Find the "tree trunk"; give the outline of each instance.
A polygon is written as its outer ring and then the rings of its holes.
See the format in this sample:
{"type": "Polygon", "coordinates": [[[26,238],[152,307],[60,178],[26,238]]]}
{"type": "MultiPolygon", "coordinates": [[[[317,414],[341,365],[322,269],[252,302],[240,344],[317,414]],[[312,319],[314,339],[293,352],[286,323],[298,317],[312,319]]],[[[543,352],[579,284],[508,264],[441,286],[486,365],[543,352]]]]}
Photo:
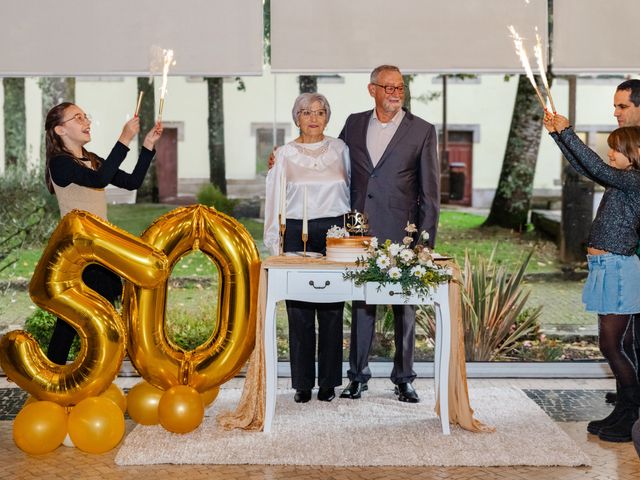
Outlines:
{"type": "Polygon", "coordinates": [[[4,115],[5,157],[5,168],[13,168],[19,171],[25,171],[27,166],[26,157],[26,118],[25,95],[25,83],[24,78],[3,78],[4,96],[4,100],[3,111],[4,115]]]}
{"type": "Polygon", "coordinates": [[[215,77],[217,78],[207,78],[208,94],[208,103],[209,115],[208,119],[209,147],[210,182],[221,190],[226,195],[227,191],[226,184],[225,161],[224,124],[223,83],[223,78],[215,77]]]}
{"type": "Polygon", "coordinates": [[[309,76],[299,75],[299,88],[300,94],[305,93],[313,93],[317,92],[317,76],[309,76]]]}
{"type": "Polygon", "coordinates": [[[542,120],[544,113],[537,99],[534,89],[525,75],[520,75],[509,135],[498,185],[489,215],[484,225],[495,225],[516,230],[523,230],[527,223],[533,188],[533,183],[542,127],[542,120]]]}
{"type": "MultiPolygon", "coordinates": [[[[155,123],[155,92],[154,85],[148,77],[137,77],[137,83],[138,91],[144,92],[139,113],[140,123],[140,131],[138,135],[138,142],[139,148],[142,146],[145,136],[155,123]]],[[[159,203],[159,194],[156,167],[156,162],[152,162],[142,184],[137,192],[136,199],[136,203],[159,203]]]]}
{"type": "Polygon", "coordinates": [[[411,93],[410,86],[413,79],[413,75],[403,75],[403,82],[405,86],[405,92],[403,106],[406,110],[410,112],[411,110],[411,93]]]}
{"type": "MultiPolygon", "coordinates": [[[[42,118],[44,119],[51,108],[63,102],[75,102],[75,78],[44,77],[39,79],[38,83],[42,91],[42,118]]],[[[44,129],[41,139],[41,147],[40,151],[42,164],[44,165],[45,155],[44,129]]]]}

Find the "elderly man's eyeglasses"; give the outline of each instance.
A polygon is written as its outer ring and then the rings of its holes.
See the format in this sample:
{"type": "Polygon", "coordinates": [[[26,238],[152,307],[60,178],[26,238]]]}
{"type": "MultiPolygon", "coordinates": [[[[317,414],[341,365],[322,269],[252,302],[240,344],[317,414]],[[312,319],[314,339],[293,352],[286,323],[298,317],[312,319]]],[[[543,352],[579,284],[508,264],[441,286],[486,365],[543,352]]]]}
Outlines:
{"type": "Polygon", "coordinates": [[[61,125],[73,120],[75,120],[79,122],[80,123],[91,123],[91,116],[86,114],[80,113],[78,113],[66,120],[65,120],[60,123],[61,125]]]}
{"type": "Polygon", "coordinates": [[[372,84],[378,87],[383,88],[386,94],[392,94],[396,91],[399,93],[403,93],[405,88],[405,85],[394,86],[392,85],[388,85],[372,84]]]}
{"type": "Polygon", "coordinates": [[[304,118],[311,118],[309,117],[314,116],[317,118],[326,118],[327,114],[327,110],[325,109],[313,110],[303,109],[298,112],[298,115],[304,118]]]}

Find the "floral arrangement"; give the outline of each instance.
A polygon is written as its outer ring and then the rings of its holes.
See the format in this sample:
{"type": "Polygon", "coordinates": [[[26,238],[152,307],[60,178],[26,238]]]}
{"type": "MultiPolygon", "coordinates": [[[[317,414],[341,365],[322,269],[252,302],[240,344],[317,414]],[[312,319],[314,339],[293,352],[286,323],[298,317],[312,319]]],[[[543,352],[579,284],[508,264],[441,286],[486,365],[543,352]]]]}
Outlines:
{"type": "Polygon", "coordinates": [[[326,237],[329,238],[341,238],[350,237],[349,233],[345,228],[334,225],[327,232],[326,237]]]}
{"type": "Polygon", "coordinates": [[[359,285],[369,282],[377,282],[383,285],[391,283],[400,285],[403,295],[409,296],[414,293],[425,298],[434,286],[449,280],[452,276],[448,268],[435,265],[430,249],[425,245],[429,238],[428,232],[422,231],[415,242],[415,246],[411,246],[414,242],[413,234],[418,233],[415,224],[407,223],[405,230],[407,234],[400,243],[394,243],[389,240],[380,245],[375,237],[367,245],[368,258],[360,259],[355,263],[360,268],[346,272],[343,278],[354,280],[355,284],[359,285]]]}

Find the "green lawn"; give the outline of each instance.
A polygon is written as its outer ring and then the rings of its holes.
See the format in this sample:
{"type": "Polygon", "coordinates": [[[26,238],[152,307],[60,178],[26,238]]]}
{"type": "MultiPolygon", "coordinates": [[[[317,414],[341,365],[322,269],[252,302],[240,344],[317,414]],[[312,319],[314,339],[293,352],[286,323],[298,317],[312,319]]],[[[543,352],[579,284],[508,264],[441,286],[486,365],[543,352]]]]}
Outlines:
{"type": "Polygon", "coordinates": [[[519,233],[496,227],[481,227],[486,217],[467,213],[452,211],[442,211],[440,219],[438,234],[436,241],[436,252],[453,256],[458,262],[462,263],[466,249],[471,255],[478,254],[486,257],[490,256],[494,248],[496,248],[496,259],[502,263],[511,264],[521,261],[531,249],[536,249],[527,271],[531,273],[557,271],[560,266],[558,260],[558,250],[554,243],[543,239],[534,231],[519,233]]]}
{"type": "MultiPolygon", "coordinates": [[[[528,270],[530,272],[556,271],[559,267],[557,259],[557,249],[553,243],[540,239],[535,232],[515,233],[508,230],[493,227],[487,228],[481,227],[485,217],[479,215],[444,210],[441,215],[436,247],[438,253],[454,256],[459,262],[463,262],[465,249],[471,252],[489,256],[497,244],[496,258],[500,261],[509,264],[515,263],[524,257],[530,249],[535,248],[535,253],[528,270]]],[[[176,207],[168,205],[137,204],[135,205],[110,205],[108,213],[110,221],[117,226],[138,236],[157,218],[176,207]]],[[[30,278],[42,252],[41,248],[22,251],[19,259],[14,265],[0,273],[0,280],[20,278],[30,278]]],[[[184,257],[174,268],[173,276],[186,276],[203,275],[212,265],[205,255],[195,252],[184,257]]],[[[261,254],[266,255],[262,244],[263,223],[255,219],[242,218],[238,219],[248,230],[255,240],[261,254]]]]}

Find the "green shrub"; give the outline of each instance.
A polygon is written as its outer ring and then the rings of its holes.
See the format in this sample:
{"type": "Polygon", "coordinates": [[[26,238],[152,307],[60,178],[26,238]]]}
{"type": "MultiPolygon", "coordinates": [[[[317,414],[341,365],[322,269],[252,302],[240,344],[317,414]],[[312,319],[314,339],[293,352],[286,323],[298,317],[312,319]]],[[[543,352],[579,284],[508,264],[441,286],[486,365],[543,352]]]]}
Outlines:
{"type": "Polygon", "coordinates": [[[198,203],[211,207],[213,207],[217,210],[228,215],[232,216],[234,212],[234,209],[238,202],[238,200],[230,199],[216,186],[210,183],[202,186],[197,193],[196,200],[197,198],[198,203]]]}
{"type": "Polygon", "coordinates": [[[43,176],[36,171],[21,171],[11,168],[0,178],[0,224],[2,228],[0,232],[0,272],[18,260],[20,249],[24,247],[38,247],[46,242],[58,221],[58,210],[55,197],[49,194],[44,185],[43,176]]]}
{"type": "MultiPolygon", "coordinates": [[[[33,336],[38,342],[44,353],[46,353],[57,320],[56,316],[39,308],[25,321],[25,330],[33,336]]],[[[80,349],[80,339],[76,336],[72,344],[68,359],[69,360],[74,360],[80,349]]]]}
{"type": "MultiPolygon", "coordinates": [[[[524,273],[531,258],[533,251],[510,272],[505,266],[497,263],[494,257],[496,246],[489,258],[479,255],[472,261],[466,251],[464,267],[462,271],[462,324],[464,335],[466,361],[490,361],[506,356],[525,341],[529,342],[540,335],[539,319],[542,307],[525,308],[530,292],[523,287],[522,281],[524,273]]],[[[432,306],[418,307],[416,314],[416,322],[432,339],[435,331],[434,313],[432,306]]],[[[548,357],[552,357],[556,354],[555,344],[544,354],[548,357]]]]}

